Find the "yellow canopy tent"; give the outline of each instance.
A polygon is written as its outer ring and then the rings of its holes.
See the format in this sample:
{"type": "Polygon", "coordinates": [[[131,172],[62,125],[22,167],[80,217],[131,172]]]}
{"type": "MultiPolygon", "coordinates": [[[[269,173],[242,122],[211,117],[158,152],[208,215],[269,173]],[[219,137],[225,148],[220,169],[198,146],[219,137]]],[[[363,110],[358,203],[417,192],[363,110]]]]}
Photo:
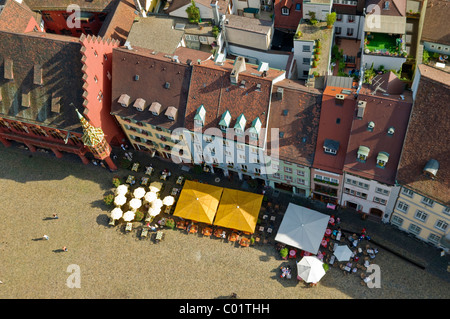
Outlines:
{"type": "Polygon", "coordinates": [[[207,184],[200,183],[187,180],[184,185],[176,204],[174,215],[182,218],[210,224],[212,225],[223,190],[223,188],[207,184]]]}
{"type": "Polygon", "coordinates": [[[255,229],[263,198],[263,195],[231,189],[225,188],[218,208],[214,222],[214,225],[243,231],[253,233],[255,229]]]}

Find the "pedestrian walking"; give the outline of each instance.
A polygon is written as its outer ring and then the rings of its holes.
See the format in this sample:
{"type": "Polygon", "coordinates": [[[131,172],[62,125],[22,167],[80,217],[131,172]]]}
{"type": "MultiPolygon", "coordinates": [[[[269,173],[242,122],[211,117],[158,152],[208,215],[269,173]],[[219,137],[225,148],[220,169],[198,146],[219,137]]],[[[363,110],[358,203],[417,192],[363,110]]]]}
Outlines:
{"type": "Polygon", "coordinates": [[[65,246],[61,249],[65,252],[69,251],[68,250],[66,246],[65,246]]]}
{"type": "Polygon", "coordinates": [[[43,237],[43,239],[48,240],[49,240],[49,236],[44,234],[43,237]]]}
{"type": "Polygon", "coordinates": [[[55,212],[52,216],[53,219],[58,219],[59,218],[55,212]]]}

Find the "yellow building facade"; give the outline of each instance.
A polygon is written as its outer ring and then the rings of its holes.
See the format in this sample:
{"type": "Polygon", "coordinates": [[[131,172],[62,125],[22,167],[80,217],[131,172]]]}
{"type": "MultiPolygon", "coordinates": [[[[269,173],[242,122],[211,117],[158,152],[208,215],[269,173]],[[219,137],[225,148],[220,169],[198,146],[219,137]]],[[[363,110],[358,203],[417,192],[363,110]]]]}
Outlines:
{"type": "Polygon", "coordinates": [[[391,223],[401,229],[437,247],[441,247],[440,243],[444,237],[449,236],[450,228],[450,207],[447,206],[410,189],[402,186],[391,219],[391,223]]]}

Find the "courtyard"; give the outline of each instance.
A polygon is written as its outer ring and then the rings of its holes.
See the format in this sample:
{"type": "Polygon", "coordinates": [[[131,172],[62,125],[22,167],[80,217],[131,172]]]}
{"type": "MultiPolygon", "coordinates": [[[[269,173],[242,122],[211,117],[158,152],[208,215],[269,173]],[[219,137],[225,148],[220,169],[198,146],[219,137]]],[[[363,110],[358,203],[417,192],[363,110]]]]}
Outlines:
{"type": "MultiPolygon", "coordinates": [[[[381,248],[376,260],[381,270],[381,288],[370,289],[362,285],[359,276],[346,275],[338,268],[331,267],[317,287],[305,289],[304,285],[294,278],[290,279],[280,278],[280,266],[288,264],[295,269],[295,259],[282,260],[272,242],[248,247],[240,247],[219,239],[184,232],[176,229],[165,229],[165,239],[158,244],[150,240],[141,240],[137,231],[126,233],[119,227],[111,228],[108,223],[110,209],[103,203],[103,196],[111,191],[113,175],[126,176],[131,171],[121,168],[113,174],[100,166],[84,165],[76,158],[67,155],[61,159],[56,159],[52,154],[41,152],[31,153],[14,145],[8,149],[0,144],[0,202],[2,203],[0,233],[0,298],[7,299],[22,298],[63,299],[206,299],[225,298],[234,292],[241,298],[258,299],[370,299],[448,298],[450,290],[450,282],[381,248]],[[80,270],[80,288],[69,288],[66,283],[71,274],[70,265],[77,265],[80,270]],[[58,213],[59,219],[49,219],[53,213],[58,213]],[[49,240],[41,240],[44,234],[49,236],[49,240]],[[67,252],[60,251],[63,246],[68,248],[67,252]]],[[[167,165],[158,159],[143,158],[158,167],[167,165]]],[[[225,185],[233,181],[223,181],[225,185]]],[[[242,183],[236,183],[238,189],[242,183]]]]}

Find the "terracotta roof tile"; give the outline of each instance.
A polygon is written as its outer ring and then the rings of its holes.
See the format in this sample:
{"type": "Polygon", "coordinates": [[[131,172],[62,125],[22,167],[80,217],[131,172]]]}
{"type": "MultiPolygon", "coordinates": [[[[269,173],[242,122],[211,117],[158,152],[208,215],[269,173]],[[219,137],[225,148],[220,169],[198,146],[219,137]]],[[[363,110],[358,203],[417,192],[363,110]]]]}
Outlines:
{"type": "MultiPolygon", "coordinates": [[[[357,102],[362,101],[366,102],[363,118],[361,119],[354,116],[347,151],[347,155],[345,159],[344,170],[366,178],[373,179],[379,182],[391,185],[395,185],[395,178],[411,109],[412,105],[410,101],[403,100],[398,96],[376,96],[369,94],[359,94],[357,102]],[[389,161],[383,169],[376,166],[377,158],[379,152],[385,152],[389,154],[389,161]],[[364,164],[357,160],[357,153],[360,146],[364,146],[370,149],[367,159],[364,164]],[[372,131],[368,130],[368,123],[372,121],[375,125],[372,131]],[[395,130],[393,135],[386,134],[391,126],[395,130]]],[[[411,92],[402,92],[402,93],[411,95],[411,92]]]]}
{"type": "MultiPolygon", "coordinates": [[[[422,72],[426,68],[421,66],[419,69],[421,74],[414,104],[405,140],[402,154],[398,170],[397,179],[399,183],[447,205],[450,205],[450,141],[448,132],[450,132],[450,114],[448,104],[450,97],[450,82],[444,83],[441,82],[441,76],[437,76],[435,81],[434,72],[422,72]],[[434,159],[438,161],[440,166],[435,179],[433,180],[423,174],[423,170],[426,164],[430,159],[434,159]]],[[[448,78],[450,75],[444,73],[442,76],[448,78]]]]}
{"type": "MultiPolygon", "coordinates": [[[[239,115],[243,114],[247,120],[246,129],[250,127],[252,121],[259,117],[263,128],[267,128],[267,122],[271,93],[272,81],[277,78],[284,75],[284,71],[270,69],[267,73],[267,77],[261,77],[256,65],[246,64],[246,70],[239,74],[239,82],[246,81],[245,88],[231,84],[230,76],[233,65],[233,61],[228,60],[221,66],[215,65],[213,61],[209,60],[204,62],[200,65],[194,63],[190,85],[188,102],[186,113],[186,127],[190,130],[194,130],[194,117],[198,108],[203,105],[206,110],[204,129],[211,128],[219,128],[218,124],[223,113],[227,110],[230,112],[232,119],[229,127],[234,127],[236,120],[239,115]],[[257,84],[260,84],[260,91],[257,90],[257,84]]],[[[264,142],[263,138],[260,142],[264,142]]]]}
{"type": "Polygon", "coordinates": [[[8,59],[12,61],[14,66],[13,80],[9,81],[2,79],[0,85],[2,100],[0,104],[0,113],[6,117],[13,118],[24,121],[67,130],[81,132],[80,123],[70,102],[79,107],[83,104],[82,74],[81,70],[82,66],[80,49],[82,45],[77,38],[37,32],[32,32],[25,34],[17,34],[5,32],[0,32],[0,76],[4,74],[4,61],[8,59]],[[39,65],[42,69],[42,85],[33,84],[35,65],[39,65]],[[21,94],[30,92],[30,107],[24,108],[19,107],[21,94]],[[52,112],[52,99],[60,98],[60,113],[52,112]]]}
{"type": "Polygon", "coordinates": [[[0,30],[4,31],[19,32],[25,32],[30,25],[31,24],[37,25],[34,12],[31,11],[24,3],[20,4],[13,0],[0,0],[0,5],[4,5],[3,9],[0,12],[0,30]]]}
{"type": "Polygon", "coordinates": [[[274,27],[284,29],[296,30],[299,23],[302,17],[302,10],[295,10],[295,6],[298,2],[303,8],[302,0],[294,0],[296,1],[288,0],[276,0],[274,3],[274,10],[275,14],[274,27]],[[282,7],[286,7],[290,8],[289,15],[282,15],[282,7]]]}
{"type": "Polygon", "coordinates": [[[152,54],[152,50],[136,47],[131,50],[122,47],[113,49],[112,88],[112,100],[111,113],[123,117],[173,130],[178,127],[183,127],[189,82],[191,73],[190,68],[187,64],[174,62],[163,53],[152,54]],[[169,106],[177,107],[178,113],[176,121],[169,120],[164,114],[169,106]],[[149,111],[150,106],[155,102],[161,103],[160,115],[156,116],[149,111]],[[139,111],[132,106],[139,97],[145,100],[144,111],[139,111]],[[121,106],[118,101],[122,94],[127,94],[130,98],[128,107],[121,106]],[[168,89],[164,87],[166,83],[169,83],[168,89]],[[135,75],[140,76],[136,81],[135,75]]]}
{"type": "Polygon", "coordinates": [[[311,90],[302,85],[286,79],[274,85],[269,118],[267,149],[271,154],[272,140],[273,135],[270,133],[272,129],[279,129],[279,131],[284,133],[283,137],[275,136],[278,140],[278,155],[280,159],[299,164],[311,166],[313,162],[319,126],[321,100],[321,96],[320,92],[311,90]],[[283,88],[283,94],[282,99],[277,98],[277,93],[278,88],[283,88]]]}
{"type": "Polygon", "coordinates": [[[133,0],[119,0],[113,10],[108,14],[106,19],[103,24],[99,32],[99,36],[106,38],[110,38],[115,39],[120,41],[123,46],[127,38],[133,24],[135,17],[137,16],[135,12],[136,10],[133,0]]]}
{"type": "Polygon", "coordinates": [[[323,93],[318,135],[314,160],[313,167],[338,174],[342,174],[343,167],[345,160],[351,127],[356,104],[356,100],[353,94],[344,94],[345,98],[342,105],[336,104],[336,95],[342,93],[342,88],[328,86],[323,93]],[[326,154],[323,147],[326,139],[330,139],[339,142],[339,149],[336,155],[326,154]]]}
{"type": "Polygon", "coordinates": [[[425,13],[425,17],[424,24],[422,32],[422,40],[450,45],[450,21],[449,17],[450,7],[450,1],[434,0],[428,0],[426,9],[425,13]]]}

